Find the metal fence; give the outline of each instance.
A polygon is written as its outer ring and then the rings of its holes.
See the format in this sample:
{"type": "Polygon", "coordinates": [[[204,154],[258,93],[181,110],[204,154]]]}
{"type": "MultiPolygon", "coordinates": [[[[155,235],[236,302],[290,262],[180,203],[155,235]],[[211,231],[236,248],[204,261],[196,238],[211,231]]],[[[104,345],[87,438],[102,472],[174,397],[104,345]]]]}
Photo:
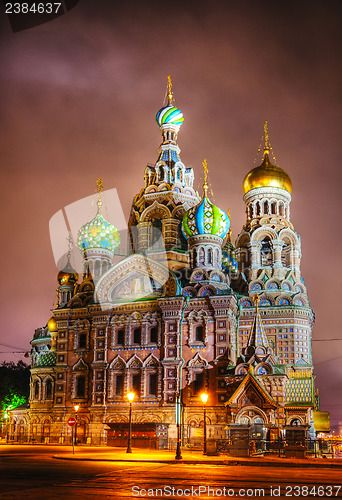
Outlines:
{"type": "Polygon", "coordinates": [[[241,450],[242,455],[247,456],[270,455],[283,457],[286,456],[298,456],[330,458],[334,457],[336,445],[332,440],[319,439],[315,440],[306,439],[290,440],[284,440],[270,441],[266,440],[250,439],[244,442],[240,442],[238,446],[232,439],[224,439],[220,440],[217,440],[217,452],[236,455],[236,451],[241,450]]]}

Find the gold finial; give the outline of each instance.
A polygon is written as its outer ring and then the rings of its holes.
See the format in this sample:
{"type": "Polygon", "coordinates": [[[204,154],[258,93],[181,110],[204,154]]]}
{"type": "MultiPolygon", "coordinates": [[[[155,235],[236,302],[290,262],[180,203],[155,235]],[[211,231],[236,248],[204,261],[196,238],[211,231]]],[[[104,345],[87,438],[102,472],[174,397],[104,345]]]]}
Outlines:
{"type": "Polygon", "coordinates": [[[168,75],[168,105],[170,105],[173,103],[173,99],[172,84],[171,77],[172,76],[168,75]]]}
{"type": "MultiPolygon", "coordinates": [[[[230,225],[228,232],[228,234],[227,241],[231,242],[231,238],[232,232],[231,226],[230,225]]],[[[230,222],[231,222],[231,214],[230,207],[227,212],[228,217],[230,222]]]]}
{"type": "Polygon", "coordinates": [[[205,158],[204,161],[202,163],[204,170],[204,179],[203,190],[205,199],[207,197],[208,189],[209,187],[207,182],[208,180],[208,172],[207,161],[205,158]]]}
{"type": "Polygon", "coordinates": [[[98,186],[97,190],[98,194],[98,200],[97,204],[98,208],[98,211],[99,213],[102,205],[102,198],[101,193],[104,189],[104,188],[101,176],[96,182],[97,186],[98,186]]]}
{"type": "Polygon", "coordinates": [[[258,294],[255,294],[253,297],[253,301],[255,304],[256,309],[256,313],[260,312],[259,311],[259,308],[260,298],[258,294]]]}
{"type": "Polygon", "coordinates": [[[269,153],[269,140],[268,127],[268,123],[266,120],[264,123],[264,153],[267,154],[269,153]]]}

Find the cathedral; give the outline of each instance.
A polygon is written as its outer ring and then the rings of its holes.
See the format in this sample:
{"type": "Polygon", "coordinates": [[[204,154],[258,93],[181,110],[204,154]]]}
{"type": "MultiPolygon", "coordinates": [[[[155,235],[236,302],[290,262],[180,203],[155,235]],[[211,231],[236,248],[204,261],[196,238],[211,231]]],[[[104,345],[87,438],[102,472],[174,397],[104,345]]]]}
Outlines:
{"type": "Polygon", "coordinates": [[[69,418],[77,416],[77,442],[98,445],[123,446],[127,439],[130,403],[126,394],[134,392],[132,407],[133,446],[174,448],[180,433],[182,446],[197,446],[203,441],[203,394],[209,395],[205,408],[208,440],[225,440],[235,429],[248,429],[249,436],[269,441],[285,438],[294,426],[305,430],[306,436],[315,436],[314,415],[318,402],[314,381],[311,351],[311,340],[314,318],[301,272],[301,242],[290,217],[292,183],[288,174],[275,163],[265,122],[261,164],[246,173],[243,183],[243,198],[246,208],[246,221],[234,243],[231,238],[230,215],[210,200],[207,161],[203,160],[204,184],[198,193],[194,187],[194,171],[182,162],[177,139],[184,119],[180,110],[175,107],[171,81],[169,77],[166,104],[157,112],[156,121],[161,133],[161,142],[155,164],[146,166],[140,191],[134,196],[128,222],[129,252],[121,258],[112,259],[123,242],[114,220],[108,221],[102,213],[103,197],[102,179],[98,181],[98,202],[92,219],[79,229],[75,243],[83,258],[83,274],[75,272],[70,251],[58,276],[57,302],[45,327],[36,329],[31,342],[31,383],[29,405],[12,411],[8,437],[14,441],[38,443],[71,443],[71,429],[67,424],[69,418]]]}

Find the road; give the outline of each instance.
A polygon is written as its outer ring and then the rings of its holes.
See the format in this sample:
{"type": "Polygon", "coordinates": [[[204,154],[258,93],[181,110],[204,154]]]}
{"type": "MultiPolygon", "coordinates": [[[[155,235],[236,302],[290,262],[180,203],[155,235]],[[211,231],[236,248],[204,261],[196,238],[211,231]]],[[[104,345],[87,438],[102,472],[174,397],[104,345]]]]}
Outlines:
{"type": "Polygon", "coordinates": [[[199,498],[203,499],[216,498],[286,498],[290,497],[305,498],[323,497],[342,498],[342,471],[325,468],[292,468],[199,464],[201,465],[148,463],[79,461],[59,460],[51,457],[63,451],[60,447],[20,446],[0,446],[0,470],[1,474],[0,499],[33,499],[37,500],[72,499],[102,499],[151,498],[159,499],[170,498],[199,498]]]}

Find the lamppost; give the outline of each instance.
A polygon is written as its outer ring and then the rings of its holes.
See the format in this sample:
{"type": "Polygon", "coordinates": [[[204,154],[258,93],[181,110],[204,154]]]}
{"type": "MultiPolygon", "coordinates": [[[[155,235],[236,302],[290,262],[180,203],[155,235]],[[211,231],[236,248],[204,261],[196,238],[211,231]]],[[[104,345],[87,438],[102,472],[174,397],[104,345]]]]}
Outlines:
{"type": "Polygon", "coordinates": [[[206,433],[207,435],[206,428],[206,404],[208,400],[208,394],[206,393],[202,393],[201,395],[201,399],[203,403],[203,410],[204,426],[203,431],[204,435],[203,446],[203,454],[206,455],[207,453],[207,438],[206,433]]]}
{"type": "Polygon", "coordinates": [[[78,424],[77,414],[79,407],[79,405],[74,405],[75,415],[75,421],[76,419],[75,427],[74,444],[75,446],[77,443],[77,422],[78,424]]]}
{"type": "Polygon", "coordinates": [[[6,409],[4,414],[5,424],[5,440],[7,444],[8,438],[8,425],[9,415],[6,409]]]}
{"type": "Polygon", "coordinates": [[[180,460],[182,459],[181,448],[181,430],[180,426],[181,422],[181,408],[180,395],[178,392],[177,396],[176,405],[176,416],[177,436],[176,454],[175,458],[176,460],[180,460]]]}
{"type": "Polygon", "coordinates": [[[133,392],[131,392],[127,394],[127,397],[129,401],[129,428],[128,437],[127,448],[126,453],[132,453],[131,443],[132,427],[132,403],[134,399],[135,395],[133,392]]]}

